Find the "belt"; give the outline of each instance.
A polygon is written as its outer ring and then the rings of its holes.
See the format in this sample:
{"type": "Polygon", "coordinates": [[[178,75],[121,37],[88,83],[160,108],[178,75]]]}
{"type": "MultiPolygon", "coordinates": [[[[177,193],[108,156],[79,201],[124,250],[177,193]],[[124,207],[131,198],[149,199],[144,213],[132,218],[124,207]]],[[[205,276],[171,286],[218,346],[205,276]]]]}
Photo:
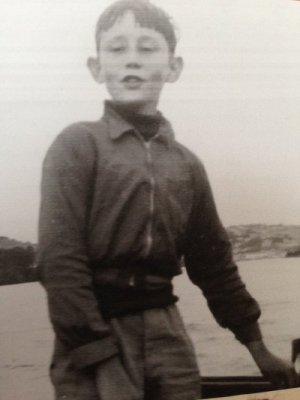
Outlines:
{"type": "Polygon", "coordinates": [[[141,272],[135,273],[137,272],[131,273],[118,269],[111,269],[107,268],[109,269],[104,269],[95,271],[95,277],[94,279],[97,286],[102,285],[108,285],[125,288],[137,288],[141,287],[146,288],[156,288],[168,285],[171,283],[171,278],[161,276],[157,275],[145,274],[141,274],[141,272]]]}

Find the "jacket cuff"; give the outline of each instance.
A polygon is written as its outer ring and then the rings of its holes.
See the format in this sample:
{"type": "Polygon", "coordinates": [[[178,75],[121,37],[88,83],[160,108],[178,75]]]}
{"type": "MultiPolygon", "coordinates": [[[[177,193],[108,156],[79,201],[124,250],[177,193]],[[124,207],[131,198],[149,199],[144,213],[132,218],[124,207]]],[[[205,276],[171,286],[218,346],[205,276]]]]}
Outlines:
{"type": "Polygon", "coordinates": [[[71,351],[70,355],[72,360],[75,367],[79,369],[84,368],[103,361],[117,354],[118,353],[118,349],[116,344],[112,337],[107,337],[100,340],[95,341],[81,346],[71,351]]]}
{"type": "Polygon", "coordinates": [[[246,344],[253,341],[257,341],[262,339],[262,334],[258,323],[256,322],[245,326],[232,329],[236,337],[242,344],[246,344]]]}

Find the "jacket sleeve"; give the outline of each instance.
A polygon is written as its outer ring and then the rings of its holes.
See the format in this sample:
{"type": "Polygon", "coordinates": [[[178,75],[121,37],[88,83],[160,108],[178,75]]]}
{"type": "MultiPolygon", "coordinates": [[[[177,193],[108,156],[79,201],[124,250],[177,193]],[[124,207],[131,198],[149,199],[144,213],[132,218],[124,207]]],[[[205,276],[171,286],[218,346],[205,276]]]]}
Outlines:
{"type": "Polygon", "coordinates": [[[54,142],[48,151],[43,164],[39,226],[38,268],[40,279],[46,290],[47,294],[50,318],[55,332],[59,340],[69,349],[74,365],[80,368],[102,361],[117,353],[117,348],[112,336],[108,325],[102,318],[93,289],[93,280],[92,271],[89,265],[87,234],[88,212],[92,194],[92,176],[95,156],[92,142],[84,128],[78,124],[67,128],[54,142]]]}
{"type": "Polygon", "coordinates": [[[199,161],[195,160],[193,165],[194,197],[188,230],[186,238],[185,255],[185,263],[188,274],[192,282],[201,288],[211,311],[219,324],[225,328],[229,328],[240,342],[245,343],[261,339],[261,333],[257,321],[260,315],[260,309],[257,303],[247,290],[239,275],[237,267],[232,258],[231,244],[226,232],[219,219],[208,179],[205,170],[199,161]]]}

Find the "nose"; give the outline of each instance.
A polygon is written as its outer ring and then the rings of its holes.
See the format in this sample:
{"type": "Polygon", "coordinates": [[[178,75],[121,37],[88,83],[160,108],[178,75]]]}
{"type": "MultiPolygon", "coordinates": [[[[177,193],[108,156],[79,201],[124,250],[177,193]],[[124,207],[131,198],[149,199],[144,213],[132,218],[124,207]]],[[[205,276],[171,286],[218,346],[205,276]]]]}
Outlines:
{"type": "Polygon", "coordinates": [[[141,68],[141,64],[137,62],[127,62],[126,67],[132,69],[139,69],[141,68]]]}
{"type": "Polygon", "coordinates": [[[129,50],[128,49],[126,60],[126,68],[138,69],[141,68],[141,61],[138,53],[136,49],[134,48],[129,50]]]}

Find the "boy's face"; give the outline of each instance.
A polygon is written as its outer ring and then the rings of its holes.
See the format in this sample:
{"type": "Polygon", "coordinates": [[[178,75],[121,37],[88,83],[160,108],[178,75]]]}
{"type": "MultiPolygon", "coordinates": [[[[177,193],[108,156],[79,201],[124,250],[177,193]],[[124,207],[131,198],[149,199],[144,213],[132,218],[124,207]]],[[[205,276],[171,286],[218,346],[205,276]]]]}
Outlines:
{"type": "Polygon", "coordinates": [[[149,114],[154,113],[156,110],[162,88],[166,82],[174,82],[179,77],[182,67],[182,62],[180,58],[175,57],[171,54],[165,37],[159,32],[153,29],[141,27],[135,20],[134,14],[128,10],[109,30],[101,33],[98,59],[89,59],[89,67],[95,79],[100,83],[105,83],[109,93],[114,101],[121,104],[134,107],[141,112],[149,114]]]}

